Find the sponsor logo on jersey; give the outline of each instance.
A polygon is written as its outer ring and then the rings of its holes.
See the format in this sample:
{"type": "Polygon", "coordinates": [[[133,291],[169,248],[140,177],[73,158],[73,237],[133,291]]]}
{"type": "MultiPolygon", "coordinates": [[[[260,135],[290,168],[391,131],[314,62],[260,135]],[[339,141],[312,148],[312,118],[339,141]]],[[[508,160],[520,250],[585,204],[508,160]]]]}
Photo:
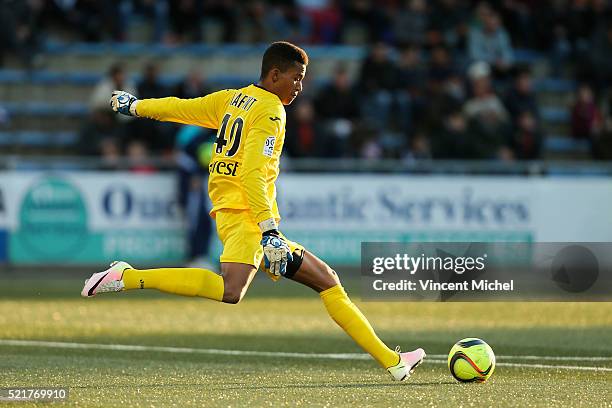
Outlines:
{"type": "Polygon", "coordinates": [[[209,175],[215,173],[220,175],[231,176],[236,176],[239,165],[239,163],[234,161],[227,161],[215,160],[210,163],[208,167],[209,167],[209,175]]]}
{"type": "Polygon", "coordinates": [[[274,136],[270,136],[266,139],[263,150],[263,155],[268,157],[272,157],[274,149],[274,147],[276,139],[274,136]]]}

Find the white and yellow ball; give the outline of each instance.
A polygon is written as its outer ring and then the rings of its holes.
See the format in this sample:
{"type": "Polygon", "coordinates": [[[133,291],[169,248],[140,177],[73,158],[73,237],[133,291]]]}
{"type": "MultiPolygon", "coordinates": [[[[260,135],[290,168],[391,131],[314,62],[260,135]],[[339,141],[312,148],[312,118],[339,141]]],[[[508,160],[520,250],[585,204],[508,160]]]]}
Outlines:
{"type": "Polygon", "coordinates": [[[495,368],[495,356],[492,349],[487,343],[480,339],[476,338],[465,338],[456,343],[450,350],[448,358],[448,366],[451,373],[455,379],[461,382],[484,382],[491,376],[495,368]]]}

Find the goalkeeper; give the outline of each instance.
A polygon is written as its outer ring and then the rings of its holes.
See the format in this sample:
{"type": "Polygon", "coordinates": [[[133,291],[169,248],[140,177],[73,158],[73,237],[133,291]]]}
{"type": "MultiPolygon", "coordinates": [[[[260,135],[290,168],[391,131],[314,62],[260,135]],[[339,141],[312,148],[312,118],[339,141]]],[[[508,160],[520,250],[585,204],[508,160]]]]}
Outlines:
{"type": "Polygon", "coordinates": [[[209,193],[213,207],[209,214],[216,219],[218,235],[223,245],[221,257],[221,276],[207,269],[191,268],[167,268],[144,270],[135,269],[125,262],[114,262],[109,269],[92,275],[86,282],[81,294],[85,297],[92,297],[98,293],[137,289],[156,289],[164,292],[187,296],[197,296],[232,304],[238,303],[244,296],[260,264],[273,280],[284,277],[305,285],[318,292],[329,314],[336,323],[398,381],[406,379],[426,355],[422,349],[402,353],[389,348],[379,339],[366,318],[347,296],[335,271],[299,244],[288,240],[279,230],[280,215],[277,207],[275,182],[279,173],[279,162],[285,135],[286,116],[284,106],[290,104],[300,94],[309,56],[302,49],[288,42],[275,42],[268,47],[263,56],[259,82],[240,89],[227,89],[194,99],[163,98],[138,100],[135,96],[123,91],[113,91],[110,103],[113,111],[126,115],[199,126],[218,130],[209,167],[209,193]]]}

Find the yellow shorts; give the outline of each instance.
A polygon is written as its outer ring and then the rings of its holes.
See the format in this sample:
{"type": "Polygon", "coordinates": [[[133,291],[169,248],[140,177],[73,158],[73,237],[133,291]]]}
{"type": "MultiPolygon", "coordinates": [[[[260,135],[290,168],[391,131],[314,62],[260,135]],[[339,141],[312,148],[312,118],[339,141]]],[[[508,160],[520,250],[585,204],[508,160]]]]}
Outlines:
{"type": "MultiPolygon", "coordinates": [[[[249,264],[265,270],[269,277],[274,280],[278,280],[279,277],[272,275],[263,266],[263,250],[261,244],[261,231],[255,219],[250,211],[246,210],[238,210],[225,209],[216,211],[216,223],[218,235],[223,245],[223,251],[220,257],[220,263],[228,262],[249,264]]],[[[283,235],[290,248],[292,254],[296,252],[303,258],[304,247],[297,243],[286,239],[283,235]]]]}

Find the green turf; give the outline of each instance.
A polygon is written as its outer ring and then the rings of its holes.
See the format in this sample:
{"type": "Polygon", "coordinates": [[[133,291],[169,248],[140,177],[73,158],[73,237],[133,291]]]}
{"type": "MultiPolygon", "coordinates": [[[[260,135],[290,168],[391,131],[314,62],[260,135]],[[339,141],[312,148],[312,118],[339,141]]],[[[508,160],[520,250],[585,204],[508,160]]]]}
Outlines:
{"type": "MultiPolygon", "coordinates": [[[[489,382],[482,384],[459,384],[454,381],[439,358],[424,364],[408,383],[391,383],[386,374],[371,361],[285,358],[252,356],[233,357],[205,354],[179,354],[166,352],[81,350],[0,345],[0,388],[14,386],[68,386],[71,392],[69,401],[52,406],[146,407],[187,406],[476,406],[612,406],[612,372],[532,368],[528,364],[595,366],[612,368],[612,361],[522,361],[510,358],[499,358],[500,365],[489,382]],[[522,367],[504,367],[502,363],[524,363],[522,367]]],[[[289,282],[274,286],[258,280],[244,303],[234,306],[218,304],[211,301],[135,292],[108,295],[93,299],[79,299],[80,280],[33,279],[29,281],[0,279],[0,338],[72,342],[316,353],[356,353],[361,351],[330,320],[317,296],[289,282]]],[[[471,336],[484,338],[499,355],[582,356],[612,356],[612,303],[364,303],[353,297],[385,341],[391,345],[399,344],[406,349],[421,345],[431,354],[446,354],[455,340],[471,336]]],[[[9,406],[30,406],[34,404],[20,403],[9,406]]]]}

